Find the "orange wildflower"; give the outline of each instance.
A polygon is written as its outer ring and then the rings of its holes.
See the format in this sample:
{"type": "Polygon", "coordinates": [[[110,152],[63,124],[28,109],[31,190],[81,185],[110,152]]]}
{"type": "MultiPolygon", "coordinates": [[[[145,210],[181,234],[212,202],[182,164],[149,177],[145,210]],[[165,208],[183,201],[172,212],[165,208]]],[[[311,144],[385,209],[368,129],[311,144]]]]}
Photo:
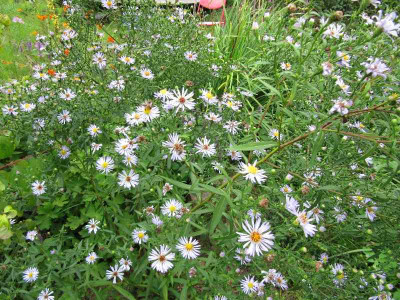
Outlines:
{"type": "Polygon", "coordinates": [[[107,39],[107,42],[110,43],[114,43],[115,42],[114,37],[113,39],[110,35],[107,39]]]}
{"type": "Polygon", "coordinates": [[[55,76],[56,73],[54,69],[50,69],[47,71],[50,76],[55,76]]]}
{"type": "Polygon", "coordinates": [[[48,16],[46,15],[39,15],[38,13],[37,18],[41,21],[42,21],[46,20],[48,16]]]}
{"type": "Polygon", "coordinates": [[[64,55],[67,56],[70,54],[70,50],[69,49],[65,49],[64,51],[64,55]]]}

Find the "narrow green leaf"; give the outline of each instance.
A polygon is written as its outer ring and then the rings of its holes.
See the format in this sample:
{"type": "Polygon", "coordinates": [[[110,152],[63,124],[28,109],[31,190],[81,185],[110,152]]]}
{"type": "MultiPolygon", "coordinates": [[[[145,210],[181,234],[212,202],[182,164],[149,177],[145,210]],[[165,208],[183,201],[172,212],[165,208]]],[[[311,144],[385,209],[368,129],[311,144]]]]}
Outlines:
{"type": "Polygon", "coordinates": [[[223,212],[224,212],[227,205],[227,200],[226,198],[222,198],[218,203],[216,208],[213,214],[210,224],[210,228],[209,230],[210,234],[212,234],[216,228],[220,221],[222,217],[223,212]]]}
{"type": "Polygon", "coordinates": [[[136,300],[134,296],[129,292],[121,287],[117,285],[113,285],[113,288],[116,290],[122,295],[126,298],[130,300],[136,300]]]}
{"type": "Polygon", "coordinates": [[[253,142],[241,145],[234,146],[230,147],[230,150],[241,151],[246,151],[261,150],[271,148],[277,145],[277,142],[267,141],[265,142],[253,142]]]}

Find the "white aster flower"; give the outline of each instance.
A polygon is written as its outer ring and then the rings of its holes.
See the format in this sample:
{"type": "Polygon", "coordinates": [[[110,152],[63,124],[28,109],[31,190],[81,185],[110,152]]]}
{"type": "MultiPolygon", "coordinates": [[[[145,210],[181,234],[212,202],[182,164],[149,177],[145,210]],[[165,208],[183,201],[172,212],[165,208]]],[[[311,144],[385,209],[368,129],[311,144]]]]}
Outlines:
{"type": "Polygon", "coordinates": [[[247,219],[242,225],[245,233],[236,232],[239,236],[239,242],[244,242],[243,248],[246,248],[246,254],[252,256],[258,255],[262,255],[262,253],[270,250],[274,244],[274,235],[269,230],[270,226],[268,222],[262,222],[261,218],[256,219],[252,218],[250,224],[247,219]]]}
{"type": "Polygon", "coordinates": [[[195,148],[197,149],[196,153],[201,153],[203,158],[204,157],[207,156],[207,157],[211,157],[211,156],[216,154],[215,144],[210,144],[210,140],[207,139],[207,137],[205,137],[201,139],[199,137],[197,140],[197,144],[195,144],[195,148]]]}
{"type": "Polygon", "coordinates": [[[174,133],[173,134],[169,134],[169,140],[167,141],[162,143],[163,146],[168,148],[170,151],[172,155],[171,159],[174,161],[176,160],[180,161],[184,159],[185,159],[186,153],[184,148],[185,144],[180,138],[178,134],[174,133]]]}
{"type": "Polygon", "coordinates": [[[98,159],[96,163],[96,169],[100,171],[103,173],[107,174],[113,170],[114,168],[114,161],[111,157],[107,156],[106,156],[98,159]]]}
{"type": "Polygon", "coordinates": [[[179,250],[182,256],[187,259],[193,259],[197,258],[200,254],[200,247],[199,242],[191,237],[187,238],[185,237],[181,237],[178,242],[176,246],[177,250],[179,250]]]}
{"type": "Polygon", "coordinates": [[[49,290],[51,289],[46,288],[46,289],[41,291],[37,299],[38,300],[54,300],[55,298],[53,295],[52,297],[53,291],[49,290]]]}
{"type": "Polygon", "coordinates": [[[242,291],[246,294],[251,294],[257,292],[257,289],[258,283],[254,278],[254,276],[250,277],[250,275],[248,276],[246,276],[241,282],[242,291]]]}
{"type": "Polygon", "coordinates": [[[95,235],[97,232],[97,231],[101,228],[97,225],[100,224],[100,221],[94,219],[90,219],[88,223],[85,227],[88,231],[89,235],[92,231],[95,235]]]}
{"type": "Polygon", "coordinates": [[[87,259],[85,259],[88,264],[94,264],[96,260],[98,257],[96,253],[95,252],[91,252],[86,258],[87,259]]]}
{"type": "Polygon", "coordinates": [[[125,170],[123,172],[118,175],[119,183],[119,185],[125,188],[130,189],[133,187],[137,186],[139,183],[139,175],[133,172],[135,171],[131,170],[130,170],[128,174],[125,170]]]}
{"type": "Polygon", "coordinates": [[[162,273],[165,273],[174,266],[171,262],[175,259],[175,254],[171,252],[171,250],[168,246],[164,245],[161,245],[159,249],[152,249],[148,259],[151,263],[152,261],[151,267],[156,270],[162,273]]]}
{"type": "Polygon", "coordinates": [[[134,243],[136,243],[140,245],[142,243],[146,243],[148,240],[148,235],[146,234],[146,230],[140,229],[136,229],[132,231],[132,236],[134,243]]]}
{"type": "Polygon", "coordinates": [[[193,97],[194,93],[193,92],[189,92],[183,88],[181,89],[183,90],[173,90],[171,95],[170,98],[171,99],[170,104],[174,107],[175,107],[177,112],[180,110],[185,111],[185,109],[189,110],[193,110],[195,106],[195,103],[192,97],[193,97]]]}
{"type": "Polygon", "coordinates": [[[161,207],[161,211],[163,215],[166,215],[170,217],[175,217],[180,215],[181,213],[181,209],[183,208],[182,204],[178,201],[174,199],[170,199],[161,207]]]}
{"type": "Polygon", "coordinates": [[[40,182],[37,180],[33,183],[32,184],[32,190],[33,194],[38,196],[44,194],[46,191],[45,181],[40,182]]]}
{"type": "Polygon", "coordinates": [[[131,262],[127,257],[126,259],[122,258],[121,258],[119,262],[120,265],[122,265],[120,266],[124,268],[124,271],[129,271],[132,264],[132,260],[131,262]]]}
{"type": "Polygon", "coordinates": [[[115,267],[110,266],[111,270],[107,270],[106,273],[106,275],[107,279],[111,279],[113,280],[113,284],[116,284],[116,281],[118,277],[122,282],[123,280],[124,273],[125,267],[123,266],[118,266],[118,264],[114,266],[115,267]]]}
{"type": "Polygon", "coordinates": [[[31,267],[27,269],[23,272],[23,280],[28,283],[33,282],[37,280],[39,274],[39,270],[35,267],[31,267]]]}
{"type": "Polygon", "coordinates": [[[265,171],[256,167],[257,163],[257,161],[256,161],[252,164],[250,163],[246,164],[242,162],[239,165],[240,170],[239,173],[243,174],[246,180],[250,180],[252,183],[256,183],[260,184],[264,182],[266,180],[267,176],[265,175],[265,171]]]}
{"type": "Polygon", "coordinates": [[[29,240],[34,241],[38,233],[36,230],[31,230],[33,231],[28,231],[26,235],[26,239],[29,240]]]}

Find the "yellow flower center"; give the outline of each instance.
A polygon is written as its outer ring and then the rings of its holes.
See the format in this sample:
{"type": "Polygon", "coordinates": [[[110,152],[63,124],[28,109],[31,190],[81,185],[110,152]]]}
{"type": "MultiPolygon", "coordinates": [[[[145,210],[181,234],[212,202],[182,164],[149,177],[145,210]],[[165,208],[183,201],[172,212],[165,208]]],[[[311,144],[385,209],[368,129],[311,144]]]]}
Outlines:
{"type": "Polygon", "coordinates": [[[214,97],[212,93],[208,92],[206,95],[206,96],[208,99],[212,99],[214,97]]]}
{"type": "Polygon", "coordinates": [[[162,89],[161,91],[160,89],[160,94],[165,95],[167,94],[167,90],[166,89],[162,89]]]}
{"type": "Polygon", "coordinates": [[[252,289],[254,286],[255,285],[251,282],[248,282],[247,286],[248,284],[248,288],[252,289]]]}
{"type": "Polygon", "coordinates": [[[25,103],[25,108],[28,109],[29,109],[31,105],[28,103],[26,105],[25,103]]]}
{"type": "Polygon", "coordinates": [[[135,114],[134,117],[137,121],[138,120],[140,119],[140,114],[135,114]]]}
{"type": "Polygon", "coordinates": [[[273,135],[276,137],[280,136],[279,135],[279,133],[280,132],[277,131],[273,132],[273,135]]]}
{"type": "Polygon", "coordinates": [[[92,130],[93,133],[97,133],[98,132],[98,128],[94,127],[92,130]]]}
{"type": "Polygon", "coordinates": [[[257,173],[258,170],[259,169],[254,166],[249,166],[248,169],[248,173],[253,174],[253,175],[257,173]]]}
{"type": "Polygon", "coordinates": [[[150,76],[150,72],[149,71],[145,71],[144,74],[146,76],[150,76]]]}
{"type": "Polygon", "coordinates": [[[175,212],[176,210],[176,206],[172,205],[169,207],[170,212],[175,212]]]}
{"type": "Polygon", "coordinates": [[[350,60],[350,57],[348,55],[344,55],[343,58],[343,60],[348,61],[350,60]]]}
{"type": "Polygon", "coordinates": [[[342,272],[338,274],[337,277],[339,280],[343,280],[344,278],[344,272],[343,274],[342,272]]]}
{"type": "Polygon", "coordinates": [[[67,151],[63,149],[62,148],[61,153],[62,155],[66,155],[67,151]]]}
{"type": "Polygon", "coordinates": [[[32,272],[28,274],[28,277],[31,278],[33,277],[33,273],[32,272]]]}
{"type": "Polygon", "coordinates": [[[148,115],[151,113],[151,107],[150,106],[146,106],[144,110],[144,113],[148,115]]]}
{"type": "Polygon", "coordinates": [[[228,107],[232,107],[233,105],[232,101],[228,101],[227,104],[228,107]]]}
{"type": "Polygon", "coordinates": [[[109,163],[108,165],[108,162],[103,162],[101,166],[103,167],[101,168],[105,168],[104,169],[108,167],[109,163]]]}
{"type": "Polygon", "coordinates": [[[189,243],[185,244],[186,251],[187,250],[189,251],[193,249],[193,244],[192,243],[189,243]]]}
{"type": "Polygon", "coordinates": [[[256,243],[260,242],[261,238],[261,234],[258,232],[255,231],[251,233],[250,237],[251,241],[255,242],[256,243]]]}
{"type": "Polygon", "coordinates": [[[139,232],[138,234],[138,238],[142,239],[144,237],[144,233],[143,232],[139,232]]]}
{"type": "Polygon", "coordinates": [[[112,1],[107,1],[107,6],[112,6],[112,1]]]}

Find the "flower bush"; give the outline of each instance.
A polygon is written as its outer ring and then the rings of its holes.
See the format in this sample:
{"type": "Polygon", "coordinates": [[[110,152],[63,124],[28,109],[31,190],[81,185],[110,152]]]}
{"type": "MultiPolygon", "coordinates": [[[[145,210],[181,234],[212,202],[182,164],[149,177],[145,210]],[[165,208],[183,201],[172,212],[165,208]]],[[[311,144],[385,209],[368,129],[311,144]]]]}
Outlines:
{"type": "Polygon", "coordinates": [[[329,16],[319,16],[313,13],[297,14],[295,5],[272,9],[262,7],[255,11],[250,2],[237,3],[227,12],[226,26],[209,29],[197,26],[199,18],[188,9],[177,7],[160,7],[148,2],[103,0],[101,13],[92,13],[75,1],[64,2],[66,22],[63,29],[43,38],[43,48],[51,63],[34,65],[31,80],[7,82],[1,88],[2,112],[0,138],[0,207],[1,269],[1,295],[8,299],[243,299],[251,297],[267,299],[390,299],[399,295],[398,237],[399,159],[399,69],[397,64],[399,27],[395,13],[381,11],[348,20],[339,12],[329,16]]]}

